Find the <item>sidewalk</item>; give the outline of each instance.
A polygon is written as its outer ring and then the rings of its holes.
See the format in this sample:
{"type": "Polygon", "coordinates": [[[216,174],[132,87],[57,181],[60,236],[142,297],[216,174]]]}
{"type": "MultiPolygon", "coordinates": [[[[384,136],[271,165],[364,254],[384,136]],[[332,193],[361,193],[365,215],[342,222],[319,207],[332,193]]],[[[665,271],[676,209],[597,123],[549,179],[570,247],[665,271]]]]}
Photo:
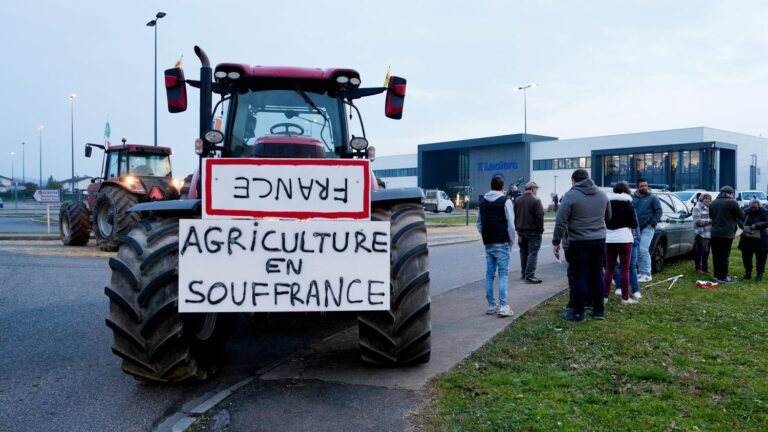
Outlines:
{"type": "Polygon", "coordinates": [[[213,408],[210,414],[226,419],[226,430],[234,431],[255,430],[290,430],[337,431],[341,427],[348,430],[402,430],[405,426],[404,415],[415,408],[420,398],[418,391],[431,377],[448,370],[484,344],[519,316],[567,288],[564,265],[552,264],[540,268],[537,274],[545,281],[540,285],[521,284],[514,276],[510,277],[509,302],[516,314],[511,319],[485,315],[484,281],[479,281],[448,292],[432,299],[432,358],[428,364],[404,368],[376,368],[362,365],[359,360],[356,328],[350,328],[258,371],[256,379],[234,392],[221,406],[213,408]]]}

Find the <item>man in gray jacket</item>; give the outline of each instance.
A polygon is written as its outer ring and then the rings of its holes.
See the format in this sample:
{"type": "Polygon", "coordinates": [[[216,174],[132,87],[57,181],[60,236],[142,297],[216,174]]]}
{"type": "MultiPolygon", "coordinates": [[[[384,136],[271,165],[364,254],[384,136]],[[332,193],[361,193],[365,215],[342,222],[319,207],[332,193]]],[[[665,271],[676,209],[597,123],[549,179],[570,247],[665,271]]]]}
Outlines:
{"type": "Polygon", "coordinates": [[[583,321],[587,299],[591,298],[593,305],[592,318],[599,320],[604,320],[604,287],[602,267],[605,250],[606,223],[611,217],[611,208],[606,194],[596,186],[585,169],[576,169],[572,175],[572,188],[563,196],[556,217],[556,222],[552,242],[555,256],[559,258],[561,240],[566,229],[568,233],[569,246],[566,252],[568,262],[571,267],[574,284],[573,290],[574,298],[573,310],[563,316],[567,321],[583,321]]]}

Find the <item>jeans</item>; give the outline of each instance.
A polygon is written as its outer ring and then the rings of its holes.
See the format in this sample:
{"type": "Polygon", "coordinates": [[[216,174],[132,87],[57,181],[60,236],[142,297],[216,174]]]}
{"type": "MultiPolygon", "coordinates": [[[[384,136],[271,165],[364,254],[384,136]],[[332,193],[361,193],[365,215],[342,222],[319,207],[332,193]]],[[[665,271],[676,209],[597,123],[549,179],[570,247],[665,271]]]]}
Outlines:
{"type": "Polygon", "coordinates": [[[694,247],[695,265],[695,270],[708,271],[709,269],[709,263],[708,265],[710,250],[710,239],[697,235],[695,239],[694,247]]]}
{"type": "Polygon", "coordinates": [[[711,242],[711,246],[713,266],[713,276],[717,279],[726,279],[728,276],[728,272],[729,260],[733,238],[712,237],[711,242]]]}
{"type": "Polygon", "coordinates": [[[605,291],[604,296],[608,297],[610,293],[611,282],[611,278],[615,276],[614,271],[616,267],[617,256],[621,265],[620,270],[620,279],[617,285],[621,289],[622,297],[625,301],[629,298],[630,272],[630,265],[632,250],[632,243],[606,243],[605,254],[606,258],[604,279],[605,291]]]}
{"type": "Polygon", "coordinates": [[[655,229],[650,227],[645,227],[641,232],[638,256],[638,274],[650,276],[651,274],[651,257],[649,249],[655,233],[655,229]]]}
{"type": "Polygon", "coordinates": [[[579,315],[583,314],[586,303],[591,298],[594,314],[599,315],[604,314],[604,285],[602,264],[605,250],[605,239],[594,240],[570,241],[567,253],[569,265],[571,266],[574,283],[573,292],[574,296],[573,313],[579,315]]]}
{"type": "Polygon", "coordinates": [[[507,304],[508,267],[510,256],[508,243],[503,243],[499,244],[493,244],[485,245],[487,267],[486,270],[486,296],[489,307],[496,305],[494,298],[494,293],[493,286],[497,268],[498,268],[499,284],[499,305],[503,306],[507,304]]]}
{"type": "Polygon", "coordinates": [[[522,276],[525,278],[534,276],[537,264],[538,253],[540,249],[542,240],[542,234],[533,232],[520,232],[518,245],[520,250],[520,255],[522,276]]]}
{"type": "MultiPolygon", "coordinates": [[[[631,257],[629,262],[630,266],[629,273],[629,280],[632,293],[639,293],[640,291],[638,280],[638,273],[637,268],[639,245],[639,239],[635,239],[632,245],[631,257]]],[[[614,281],[617,287],[620,287],[620,272],[622,267],[620,264],[614,272],[614,281]]]]}

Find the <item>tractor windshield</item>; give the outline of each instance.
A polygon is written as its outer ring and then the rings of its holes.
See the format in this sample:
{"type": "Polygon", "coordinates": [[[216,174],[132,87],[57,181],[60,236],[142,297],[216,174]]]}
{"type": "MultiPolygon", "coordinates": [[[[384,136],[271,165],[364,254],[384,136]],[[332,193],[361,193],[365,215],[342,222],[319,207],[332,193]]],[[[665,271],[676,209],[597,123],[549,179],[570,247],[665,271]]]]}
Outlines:
{"type": "Polygon", "coordinates": [[[274,136],[301,136],[314,139],[323,144],[327,151],[331,152],[338,146],[342,146],[342,116],[338,99],[324,94],[296,89],[266,90],[249,92],[238,96],[231,133],[230,152],[234,157],[246,157],[250,155],[252,147],[259,138],[274,136]]]}
{"type": "Polygon", "coordinates": [[[128,161],[128,172],[133,175],[138,176],[144,176],[165,177],[171,175],[171,170],[170,159],[168,155],[153,155],[129,154],[128,161]]]}

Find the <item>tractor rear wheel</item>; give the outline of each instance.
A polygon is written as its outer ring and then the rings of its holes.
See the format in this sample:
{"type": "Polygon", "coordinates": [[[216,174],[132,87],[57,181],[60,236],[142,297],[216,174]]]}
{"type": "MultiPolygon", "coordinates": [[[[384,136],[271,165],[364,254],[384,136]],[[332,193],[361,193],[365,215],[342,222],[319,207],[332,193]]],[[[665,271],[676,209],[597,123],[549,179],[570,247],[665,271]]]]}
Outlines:
{"type": "Polygon", "coordinates": [[[99,192],[95,203],[93,220],[94,232],[99,248],[105,251],[117,251],[119,238],[127,233],[138,221],[140,217],[138,213],[130,213],[126,211],[138,202],[137,196],[120,187],[112,186],[102,187],[99,192]]]}
{"type": "Polygon", "coordinates": [[[390,241],[390,311],[361,312],[358,316],[359,341],[361,357],[364,362],[377,365],[390,366],[423,363],[429,362],[431,350],[431,305],[427,239],[424,210],[419,203],[399,203],[380,205],[373,203],[372,220],[389,221],[391,226],[390,241]]]}
{"type": "Polygon", "coordinates": [[[83,202],[68,202],[62,204],[59,213],[59,226],[61,239],[64,245],[71,246],[82,246],[87,244],[90,238],[91,226],[91,218],[89,209],[83,202]]]}
{"type": "Polygon", "coordinates": [[[111,283],[105,290],[110,302],[110,312],[105,324],[114,331],[112,352],[121,358],[123,371],[141,380],[156,382],[180,382],[191,378],[204,379],[213,371],[217,361],[223,352],[231,321],[232,314],[179,314],[178,305],[178,218],[153,218],[141,220],[121,241],[116,258],[111,258],[109,264],[112,270],[111,283]]]}

